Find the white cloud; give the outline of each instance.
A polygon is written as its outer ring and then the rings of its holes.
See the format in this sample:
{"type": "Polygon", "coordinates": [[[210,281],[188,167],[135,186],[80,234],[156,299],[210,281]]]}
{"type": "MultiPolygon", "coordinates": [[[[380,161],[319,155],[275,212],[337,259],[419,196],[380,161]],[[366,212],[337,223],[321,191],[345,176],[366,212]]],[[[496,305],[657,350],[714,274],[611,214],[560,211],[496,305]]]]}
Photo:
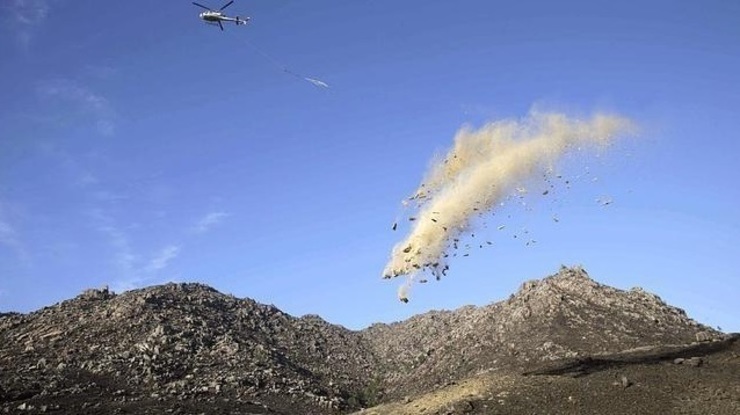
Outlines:
{"type": "Polygon", "coordinates": [[[0,247],[4,246],[8,249],[14,252],[17,258],[21,263],[30,264],[30,257],[21,239],[16,230],[4,213],[2,203],[0,203],[0,247]]]}
{"type": "Polygon", "coordinates": [[[231,214],[224,212],[212,212],[209,213],[199,220],[193,228],[194,232],[199,233],[204,233],[206,232],[223,221],[227,217],[231,214]]]}
{"type": "Polygon", "coordinates": [[[81,115],[92,118],[98,132],[102,135],[109,136],[115,134],[115,122],[116,114],[110,103],[105,97],[78,83],[67,79],[58,79],[39,83],[37,88],[37,92],[43,99],[56,99],[62,101],[67,104],[72,103],[74,107],[81,115]]]}
{"type": "Polygon", "coordinates": [[[168,245],[152,256],[148,262],[142,261],[142,256],[136,254],[131,245],[129,235],[115,224],[113,218],[101,210],[97,209],[89,213],[93,219],[95,229],[106,236],[114,250],[113,257],[113,263],[120,276],[110,284],[113,291],[118,292],[139,288],[151,282],[156,273],[166,268],[172,260],[179,255],[180,247],[176,245],[168,245]]]}
{"type": "Polygon", "coordinates": [[[49,9],[49,3],[45,0],[10,0],[10,10],[16,22],[27,25],[37,25],[44,21],[48,15],[49,9]]]}
{"type": "Polygon", "coordinates": [[[116,226],[112,218],[100,209],[94,209],[88,213],[93,219],[94,228],[98,231],[106,235],[115,252],[114,255],[115,263],[121,272],[131,275],[135,273],[135,265],[137,258],[130,245],[128,236],[116,226]]]}
{"type": "Polygon", "coordinates": [[[115,281],[110,284],[110,289],[116,293],[120,293],[141,287],[144,281],[142,277],[134,277],[127,279],[122,279],[115,281]]]}
{"type": "Polygon", "coordinates": [[[9,223],[4,221],[0,218],[0,244],[4,245],[12,249],[17,250],[21,245],[16,233],[13,227],[9,223]]]}
{"type": "Polygon", "coordinates": [[[76,181],[76,184],[83,187],[88,186],[94,185],[100,183],[96,176],[92,173],[88,171],[83,171],[85,172],[80,173],[76,181]]]}
{"type": "Polygon", "coordinates": [[[7,11],[9,16],[8,25],[14,32],[19,46],[25,50],[28,50],[34,34],[38,27],[47,19],[50,9],[50,4],[49,0],[10,0],[1,8],[7,11]]]}
{"type": "Polygon", "coordinates": [[[101,183],[97,176],[75,157],[73,155],[61,148],[60,143],[51,141],[39,142],[38,149],[42,154],[58,164],[61,173],[70,176],[72,186],[80,188],[92,188],[101,183]]]}
{"type": "Polygon", "coordinates": [[[110,66],[101,65],[93,64],[87,64],[83,69],[84,74],[89,77],[102,80],[106,80],[115,77],[118,73],[118,69],[110,66]]]}
{"type": "Polygon", "coordinates": [[[170,261],[174,260],[178,255],[180,250],[179,246],[171,245],[162,249],[155,257],[151,259],[148,265],[146,266],[146,270],[150,272],[155,272],[166,268],[170,261]]]}

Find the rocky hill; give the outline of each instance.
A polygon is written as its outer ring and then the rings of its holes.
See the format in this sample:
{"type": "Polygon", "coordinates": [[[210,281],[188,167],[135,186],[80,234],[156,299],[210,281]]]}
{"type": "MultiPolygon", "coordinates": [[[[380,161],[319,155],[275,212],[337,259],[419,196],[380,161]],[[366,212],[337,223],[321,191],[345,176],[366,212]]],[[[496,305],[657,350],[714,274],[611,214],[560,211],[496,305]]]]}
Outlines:
{"type": "Polygon", "coordinates": [[[237,402],[251,402],[255,408],[301,409],[305,407],[327,412],[341,408],[351,392],[360,388],[363,375],[375,362],[356,334],[312,316],[293,318],[274,307],[222,294],[209,287],[198,284],[167,284],[115,295],[106,290],[88,290],[76,298],[26,315],[7,315],[0,320],[0,364],[3,370],[0,385],[0,401],[15,402],[34,397],[46,403],[35,406],[54,407],[56,399],[78,396],[88,403],[95,402],[116,410],[141,401],[143,406],[164,402],[196,400],[201,402],[220,401],[222,397],[237,402]]]}
{"type": "MultiPolygon", "coordinates": [[[[622,291],[596,283],[581,268],[563,268],[554,276],[526,283],[508,300],[486,306],[431,312],[394,324],[376,324],[362,331],[353,331],[328,323],[316,316],[292,317],[274,307],[226,295],[200,284],[166,284],[116,295],[106,290],[89,290],[74,298],[29,314],[0,313],[0,412],[94,414],[139,413],[329,414],[350,412],[360,408],[440,391],[482,376],[517,376],[563,360],[618,353],[628,349],[717,340],[727,337],[688,318],[682,310],[666,305],[656,296],[639,289],[622,291]]],[[[450,413],[471,413],[472,408],[454,409],[450,413]]]]}
{"type": "Polygon", "coordinates": [[[417,316],[403,322],[390,325],[377,324],[360,333],[384,366],[385,383],[392,386],[394,397],[441,385],[462,377],[489,371],[506,370],[522,370],[544,361],[603,352],[613,352],[640,346],[694,342],[698,336],[710,338],[720,334],[688,318],[683,310],[666,305],[660,298],[639,288],[623,291],[597,283],[581,268],[562,268],[559,273],[541,280],[526,282],[508,300],[483,307],[465,307],[454,311],[432,312],[417,316]],[[391,368],[405,368],[401,372],[391,368]]]}

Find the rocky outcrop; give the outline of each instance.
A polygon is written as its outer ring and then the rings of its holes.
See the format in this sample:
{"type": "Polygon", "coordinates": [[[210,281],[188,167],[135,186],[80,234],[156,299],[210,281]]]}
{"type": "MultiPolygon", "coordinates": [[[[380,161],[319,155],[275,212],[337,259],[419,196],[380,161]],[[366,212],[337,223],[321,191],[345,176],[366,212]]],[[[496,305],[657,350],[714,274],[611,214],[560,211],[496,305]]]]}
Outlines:
{"type": "Polygon", "coordinates": [[[395,324],[376,324],[361,333],[379,359],[386,384],[393,385],[394,397],[429,389],[469,376],[490,371],[523,370],[544,361],[596,353],[615,352],[640,346],[687,343],[696,340],[698,332],[709,339],[720,334],[689,318],[683,310],[667,305],[657,296],[638,288],[625,291],[597,283],[580,267],[571,268],[563,267],[558,273],[544,279],[526,282],[509,299],[483,307],[466,307],[453,311],[429,312],[395,324]]]}
{"type": "Polygon", "coordinates": [[[0,315],[0,410],[15,412],[64,410],[68,413],[160,413],[162,408],[179,408],[184,411],[238,413],[248,407],[251,413],[339,413],[412,394],[428,391],[480,373],[520,370],[557,359],[612,352],[643,346],[712,341],[719,333],[688,318],[682,310],[667,305],[658,297],[639,289],[623,291],[596,283],[581,268],[563,268],[556,275],[523,284],[508,300],[483,307],[466,307],[453,311],[433,311],[395,324],[377,324],[358,332],[327,323],[318,316],[291,317],[272,306],[226,295],[202,284],[170,284],[131,291],[117,295],[105,289],[89,290],[74,298],[29,314],[8,313],[0,315]]]}

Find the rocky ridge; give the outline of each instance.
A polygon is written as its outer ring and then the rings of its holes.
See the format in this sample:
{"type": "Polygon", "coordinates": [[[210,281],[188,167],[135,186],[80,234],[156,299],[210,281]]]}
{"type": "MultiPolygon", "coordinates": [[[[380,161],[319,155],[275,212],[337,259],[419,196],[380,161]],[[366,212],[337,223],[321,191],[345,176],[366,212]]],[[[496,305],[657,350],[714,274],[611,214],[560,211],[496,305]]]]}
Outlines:
{"type": "Polygon", "coordinates": [[[689,318],[684,310],[667,305],[656,295],[637,288],[625,291],[597,283],[581,267],[571,268],[563,267],[558,273],[545,279],[526,282],[507,300],[482,307],[466,307],[453,311],[429,312],[395,324],[376,324],[360,333],[369,344],[384,368],[405,368],[405,371],[383,370],[385,383],[392,386],[394,397],[445,384],[460,378],[489,371],[523,370],[544,361],[597,353],[614,352],[641,346],[688,343],[701,338],[714,338],[721,334],[689,318]]]}
{"type": "Polygon", "coordinates": [[[292,317],[271,306],[229,296],[201,284],[170,284],[136,290],[117,295],[105,289],[86,291],[76,298],[27,314],[8,313],[0,315],[0,410],[5,412],[116,413],[201,413],[244,413],[323,414],[338,413],[433,390],[466,378],[492,372],[515,373],[556,359],[614,352],[642,346],[674,344],[719,338],[721,334],[688,318],[684,311],[667,305],[658,297],[639,289],[624,291],[595,283],[582,268],[565,268],[543,280],[526,282],[510,299],[483,307],[466,307],[453,311],[432,311],[395,324],[377,324],[357,332],[327,323],[318,316],[292,317]]]}

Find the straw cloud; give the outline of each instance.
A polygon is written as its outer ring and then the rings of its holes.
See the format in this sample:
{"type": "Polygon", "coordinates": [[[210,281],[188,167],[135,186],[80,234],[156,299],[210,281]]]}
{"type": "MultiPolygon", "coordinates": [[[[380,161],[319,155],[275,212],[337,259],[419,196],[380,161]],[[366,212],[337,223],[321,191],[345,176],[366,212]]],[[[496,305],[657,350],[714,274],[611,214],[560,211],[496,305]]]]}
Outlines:
{"type": "MultiPolygon", "coordinates": [[[[585,119],[574,118],[561,113],[535,112],[520,120],[504,120],[489,123],[478,129],[464,127],[456,134],[452,147],[442,156],[433,161],[424,179],[413,195],[403,202],[408,205],[413,203],[418,210],[412,219],[412,225],[407,235],[395,245],[383,273],[385,279],[427,271],[438,277],[446,272],[447,251],[455,246],[461,233],[470,231],[475,217],[493,211],[499,202],[513,193],[523,191],[529,181],[552,172],[559,160],[567,153],[607,148],[617,136],[634,133],[636,126],[631,120],[619,115],[599,113],[585,119]]],[[[407,284],[400,288],[399,296],[404,301],[407,284]]]]}

